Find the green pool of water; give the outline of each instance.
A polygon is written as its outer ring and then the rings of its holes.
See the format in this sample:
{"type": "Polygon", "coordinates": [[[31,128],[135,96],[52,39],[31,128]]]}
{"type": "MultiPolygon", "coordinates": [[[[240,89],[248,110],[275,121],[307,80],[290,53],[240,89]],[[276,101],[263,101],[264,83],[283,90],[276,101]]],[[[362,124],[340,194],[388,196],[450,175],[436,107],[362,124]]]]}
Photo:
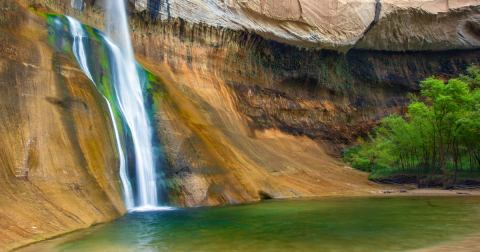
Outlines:
{"type": "Polygon", "coordinates": [[[480,231],[479,219],[480,197],[377,197],[350,197],[280,200],[270,200],[255,204],[221,207],[186,209],[156,212],[130,213],[118,220],[27,247],[19,251],[185,251],[403,251],[432,246],[462,238],[480,231]]]}

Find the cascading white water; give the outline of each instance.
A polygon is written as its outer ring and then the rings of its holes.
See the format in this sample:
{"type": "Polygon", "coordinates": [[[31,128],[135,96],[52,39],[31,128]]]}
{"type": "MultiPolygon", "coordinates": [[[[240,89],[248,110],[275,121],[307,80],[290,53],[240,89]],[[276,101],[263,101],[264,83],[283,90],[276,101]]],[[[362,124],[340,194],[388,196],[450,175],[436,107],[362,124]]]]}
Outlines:
{"type": "MultiPolygon", "coordinates": [[[[124,0],[109,0],[106,7],[107,11],[107,28],[111,32],[110,37],[114,38],[116,43],[123,50],[120,50],[116,47],[112,47],[113,57],[112,61],[117,64],[116,68],[117,72],[114,76],[115,88],[120,107],[131,130],[135,152],[139,198],[141,207],[145,208],[157,206],[157,190],[152,141],[152,132],[146,110],[144,106],[144,101],[139,77],[136,66],[129,32],[124,0]]],[[[109,44],[113,44],[110,40],[106,39],[109,44]]]]}
{"type": "Polygon", "coordinates": [[[111,117],[114,128],[116,140],[117,140],[117,148],[119,149],[120,169],[120,177],[124,188],[125,204],[125,205],[128,211],[134,208],[134,201],[133,197],[132,188],[127,175],[125,161],[125,157],[120,141],[120,137],[118,131],[118,130],[112,108],[107,98],[104,97],[107,103],[111,117]]]}
{"type": "MultiPolygon", "coordinates": [[[[73,40],[72,50],[79,64],[83,71],[92,82],[96,85],[95,81],[93,79],[90,71],[87,64],[87,58],[85,52],[85,47],[83,41],[85,37],[84,31],[80,22],[68,16],[66,16],[69,25],[69,29],[73,37],[74,41],[73,40]]],[[[121,144],[118,129],[111,105],[107,98],[104,96],[108,106],[114,128],[118,151],[119,151],[120,167],[120,176],[124,190],[125,204],[128,211],[134,208],[134,204],[132,188],[127,175],[126,169],[125,156],[121,144]]]]}
{"type": "Polygon", "coordinates": [[[130,62],[126,62],[124,53],[107,38],[104,39],[109,45],[112,50],[112,62],[117,63],[112,77],[115,84],[115,89],[119,103],[119,106],[132,133],[132,137],[135,151],[135,155],[139,196],[140,202],[140,207],[157,207],[157,191],[152,149],[152,137],[148,117],[144,105],[143,97],[136,67],[134,61],[130,62]]]}
{"type": "MultiPolygon", "coordinates": [[[[123,115],[131,132],[134,147],[137,176],[137,185],[139,201],[137,205],[137,210],[142,210],[155,209],[157,206],[157,191],[152,142],[152,133],[144,102],[141,86],[134,58],[127,27],[126,14],[121,0],[115,1],[110,2],[119,2],[118,5],[114,4],[106,9],[113,9],[110,18],[110,25],[117,32],[114,36],[121,40],[119,44],[124,46],[120,49],[109,37],[102,37],[110,50],[111,75],[119,108],[123,115]]],[[[85,36],[81,23],[71,17],[67,17],[71,34],[74,38],[73,45],[73,51],[82,69],[89,78],[94,82],[91,72],[88,68],[87,57],[83,40],[85,36]]],[[[120,175],[125,192],[125,203],[128,209],[134,208],[134,203],[132,190],[126,174],[125,159],[119,140],[118,130],[115,124],[115,132],[120,154],[120,175]]],[[[112,119],[115,122],[110,104],[108,103],[112,119]]]]}
{"type": "Polygon", "coordinates": [[[81,23],[75,19],[72,18],[68,16],[66,16],[67,20],[68,20],[69,28],[74,40],[72,45],[73,49],[72,49],[75,56],[82,69],[87,76],[90,80],[95,83],[89,70],[87,64],[87,58],[85,54],[85,47],[83,41],[83,39],[85,36],[81,23]]]}

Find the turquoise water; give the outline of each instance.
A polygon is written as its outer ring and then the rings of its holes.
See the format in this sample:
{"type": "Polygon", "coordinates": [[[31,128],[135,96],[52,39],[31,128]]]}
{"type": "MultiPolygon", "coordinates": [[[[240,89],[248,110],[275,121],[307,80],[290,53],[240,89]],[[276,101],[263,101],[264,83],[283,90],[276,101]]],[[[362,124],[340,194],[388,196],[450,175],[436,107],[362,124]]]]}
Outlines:
{"type": "Polygon", "coordinates": [[[444,242],[450,242],[478,232],[480,226],[479,217],[480,198],[474,197],[347,197],[283,200],[269,200],[255,204],[220,207],[185,209],[179,209],[171,211],[130,213],[116,221],[64,236],[58,239],[35,244],[20,251],[206,251],[403,251],[438,245],[444,242]]]}

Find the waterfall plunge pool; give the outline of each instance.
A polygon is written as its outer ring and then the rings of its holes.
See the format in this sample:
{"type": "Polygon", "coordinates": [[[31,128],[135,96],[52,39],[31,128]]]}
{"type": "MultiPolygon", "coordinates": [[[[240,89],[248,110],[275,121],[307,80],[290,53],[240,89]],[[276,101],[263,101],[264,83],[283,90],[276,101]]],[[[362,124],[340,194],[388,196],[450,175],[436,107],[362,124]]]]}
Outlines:
{"type": "Polygon", "coordinates": [[[278,200],[267,200],[260,203],[220,207],[208,207],[148,212],[132,212],[113,222],[96,226],[22,248],[19,252],[36,251],[206,251],[404,251],[439,245],[443,243],[452,242],[479,232],[480,222],[480,197],[414,196],[366,196],[364,197],[336,197],[278,200]]]}

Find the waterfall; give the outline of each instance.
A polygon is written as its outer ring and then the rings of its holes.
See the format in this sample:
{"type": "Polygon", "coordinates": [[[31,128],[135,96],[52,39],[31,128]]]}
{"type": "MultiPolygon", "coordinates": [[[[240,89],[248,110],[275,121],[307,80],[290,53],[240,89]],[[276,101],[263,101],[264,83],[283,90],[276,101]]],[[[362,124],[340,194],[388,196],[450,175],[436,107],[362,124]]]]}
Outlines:
{"type": "Polygon", "coordinates": [[[117,127],[115,118],[110,104],[107,98],[104,97],[107,103],[111,117],[114,128],[116,140],[117,142],[117,147],[119,151],[120,167],[120,176],[124,189],[125,205],[128,211],[134,208],[134,202],[132,190],[128,177],[126,170],[125,160],[125,156],[123,152],[123,149],[120,142],[120,137],[118,131],[118,127],[117,127]]]}
{"type": "Polygon", "coordinates": [[[155,173],[155,169],[153,160],[152,135],[149,120],[144,105],[144,101],[138,75],[135,63],[132,57],[132,63],[125,59],[126,53],[121,51],[120,48],[116,47],[111,40],[105,37],[105,40],[112,50],[111,62],[116,64],[113,70],[113,82],[115,86],[116,95],[119,102],[119,106],[132,133],[133,142],[135,154],[139,202],[141,207],[157,207],[157,191],[155,173]]]}
{"type": "MultiPolygon", "coordinates": [[[[73,41],[72,50],[79,64],[83,71],[92,82],[96,84],[92,77],[92,75],[87,65],[87,58],[85,52],[85,47],[83,41],[84,38],[86,38],[81,23],[74,19],[68,16],[66,16],[69,25],[69,29],[73,37],[73,41]]],[[[121,144],[118,129],[111,105],[107,98],[104,96],[108,106],[114,128],[118,151],[119,151],[120,167],[119,167],[122,184],[124,189],[125,205],[127,210],[131,210],[134,206],[134,202],[132,188],[127,176],[125,160],[125,156],[121,144]]]]}
{"type": "MultiPolygon", "coordinates": [[[[138,197],[136,207],[134,204],[132,188],[129,182],[125,166],[125,157],[120,143],[118,130],[110,103],[107,101],[114,126],[120,158],[120,176],[125,193],[125,204],[129,210],[155,210],[157,207],[157,190],[152,141],[152,131],[146,109],[139,77],[128,31],[126,15],[124,8],[124,4],[122,0],[112,0],[107,8],[109,14],[108,25],[116,32],[111,36],[116,38],[115,42],[107,36],[101,35],[103,40],[109,49],[109,61],[111,65],[111,81],[114,88],[119,110],[120,110],[131,132],[135,156],[135,163],[137,183],[136,189],[138,197]]],[[[71,17],[67,17],[70,32],[74,39],[72,47],[72,50],[80,66],[87,76],[95,83],[92,77],[92,73],[88,67],[87,56],[85,52],[84,38],[86,37],[81,23],[71,17]]]]}
{"type": "Polygon", "coordinates": [[[110,37],[114,37],[117,45],[121,48],[113,46],[113,43],[108,39],[105,40],[112,46],[113,57],[110,62],[116,62],[116,68],[117,72],[114,76],[115,90],[120,107],[131,130],[135,152],[138,190],[141,207],[157,207],[157,191],[154,162],[152,140],[152,132],[146,110],[144,106],[144,101],[140,81],[135,62],[128,25],[125,8],[125,2],[122,0],[111,0],[107,2],[107,26],[110,31],[115,31],[110,33],[110,37]]]}

